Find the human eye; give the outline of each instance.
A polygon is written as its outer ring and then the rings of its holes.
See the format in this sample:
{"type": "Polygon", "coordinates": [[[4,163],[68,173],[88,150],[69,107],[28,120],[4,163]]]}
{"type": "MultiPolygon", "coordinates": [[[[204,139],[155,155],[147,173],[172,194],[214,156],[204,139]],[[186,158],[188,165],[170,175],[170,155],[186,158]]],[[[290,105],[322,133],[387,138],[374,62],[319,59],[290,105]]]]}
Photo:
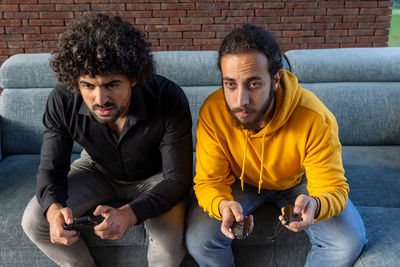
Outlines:
{"type": "Polygon", "coordinates": [[[225,81],[224,84],[224,86],[228,88],[229,89],[233,89],[237,86],[236,85],[234,82],[230,81],[225,81]]]}
{"type": "Polygon", "coordinates": [[[107,84],[107,88],[109,89],[113,89],[118,87],[118,83],[109,83],[111,84],[107,84]]]}
{"type": "Polygon", "coordinates": [[[248,86],[250,87],[248,88],[255,89],[260,88],[261,86],[261,82],[259,81],[252,81],[250,82],[249,82],[248,86]]]}

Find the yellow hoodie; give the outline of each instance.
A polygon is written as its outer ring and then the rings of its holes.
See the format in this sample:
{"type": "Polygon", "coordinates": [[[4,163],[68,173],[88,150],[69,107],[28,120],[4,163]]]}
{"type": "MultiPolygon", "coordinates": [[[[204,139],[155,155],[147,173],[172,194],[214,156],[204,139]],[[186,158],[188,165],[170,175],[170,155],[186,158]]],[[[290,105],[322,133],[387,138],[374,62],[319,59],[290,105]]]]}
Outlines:
{"type": "Polygon", "coordinates": [[[231,116],[226,107],[222,88],[218,89],[206,99],[200,111],[197,130],[195,191],[200,206],[212,217],[222,219],[218,209],[220,201],[224,199],[233,200],[231,193],[230,185],[238,178],[242,180],[242,190],[246,190],[246,184],[269,190],[286,190],[299,184],[304,173],[307,177],[307,187],[310,196],[317,196],[321,201],[321,209],[317,220],[325,220],[340,213],[346,205],[349,189],[344,173],[341,156],[341,145],[338,138],[338,129],[335,117],[313,93],[300,87],[296,77],[288,71],[283,70],[282,77],[276,93],[276,103],[274,116],[264,129],[257,133],[237,128],[233,124],[231,116]]]}

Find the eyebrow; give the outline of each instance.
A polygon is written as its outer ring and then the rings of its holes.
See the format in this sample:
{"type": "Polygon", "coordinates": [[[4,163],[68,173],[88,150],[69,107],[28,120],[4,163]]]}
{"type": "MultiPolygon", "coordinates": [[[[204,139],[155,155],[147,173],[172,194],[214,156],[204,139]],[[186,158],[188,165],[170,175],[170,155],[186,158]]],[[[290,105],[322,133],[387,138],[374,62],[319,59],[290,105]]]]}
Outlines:
{"type": "MultiPolygon", "coordinates": [[[[246,79],[247,82],[253,80],[262,80],[262,77],[258,76],[251,76],[253,77],[248,77],[250,78],[246,79]]],[[[228,77],[223,77],[223,80],[226,81],[235,81],[235,79],[228,77]]]]}
{"type": "MultiPolygon", "coordinates": [[[[122,81],[120,80],[117,79],[113,80],[104,84],[101,84],[106,86],[113,83],[117,83],[122,81]]],[[[79,81],[80,84],[92,85],[92,84],[86,81],[79,81]]]]}

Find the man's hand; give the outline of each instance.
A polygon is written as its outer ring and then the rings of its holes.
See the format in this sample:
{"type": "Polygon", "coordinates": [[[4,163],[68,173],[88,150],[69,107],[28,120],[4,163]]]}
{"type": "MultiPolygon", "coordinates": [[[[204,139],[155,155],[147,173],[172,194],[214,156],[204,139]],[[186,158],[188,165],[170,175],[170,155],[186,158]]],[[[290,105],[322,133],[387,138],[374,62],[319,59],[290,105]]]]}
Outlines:
{"type": "MultiPolygon", "coordinates": [[[[302,221],[300,222],[292,222],[288,225],[285,227],[295,232],[299,232],[303,230],[307,229],[313,224],[314,220],[314,215],[317,208],[317,201],[313,198],[303,194],[302,194],[297,197],[297,198],[295,202],[294,211],[294,213],[301,215],[302,221]]],[[[282,220],[282,216],[283,215],[279,216],[279,220],[282,220]]],[[[282,208],[282,214],[284,208],[282,208]]]]}
{"type": "MultiPolygon", "coordinates": [[[[243,209],[240,203],[234,201],[222,200],[219,204],[219,211],[222,217],[221,230],[222,233],[227,237],[231,239],[232,239],[236,238],[232,232],[232,228],[231,228],[234,221],[239,222],[243,221],[244,220],[243,209]]],[[[250,215],[249,218],[250,218],[250,222],[249,233],[251,233],[253,229],[254,225],[253,215],[250,215]]]]}
{"type": "Polygon", "coordinates": [[[125,205],[119,208],[118,209],[103,205],[99,205],[96,209],[93,214],[96,216],[100,215],[104,217],[104,221],[98,225],[94,227],[95,233],[98,236],[103,239],[117,239],[121,238],[130,227],[136,224],[138,220],[133,210],[129,205],[125,205]]]}
{"type": "Polygon", "coordinates": [[[67,207],[63,207],[57,203],[53,203],[48,209],[46,215],[47,220],[49,224],[50,230],[50,239],[53,244],[61,244],[69,246],[78,240],[79,236],[79,232],[74,230],[68,231],[63,229],[62,225],[65,223],[68,224],[73,224],[73,218],[71,209],[67,207]]]}

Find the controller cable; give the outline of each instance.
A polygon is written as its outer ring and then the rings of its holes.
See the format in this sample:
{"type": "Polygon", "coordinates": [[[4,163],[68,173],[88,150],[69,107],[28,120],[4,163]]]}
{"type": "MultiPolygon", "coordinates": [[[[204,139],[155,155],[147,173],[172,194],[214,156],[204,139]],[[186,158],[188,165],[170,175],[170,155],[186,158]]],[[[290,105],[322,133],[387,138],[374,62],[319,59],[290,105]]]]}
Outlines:
{"type": "Polygon", "coordinates": [[[284,226],[285,223],[285,226],[287,221],[287,220],[285,217],[280,220],[275,229],[275,231],[273,235],[271,236],[267,236],[266,239],[272,241],[273,245],[273,247],[271,259],[273,266],[278,266],[277,262],[276,251],[276,247],[277,245],[275,241],[276,241],[276,238],[285,227],[284,226]],[[284,222],[284,224],[283,225],[282,222],[284,222]]]}

